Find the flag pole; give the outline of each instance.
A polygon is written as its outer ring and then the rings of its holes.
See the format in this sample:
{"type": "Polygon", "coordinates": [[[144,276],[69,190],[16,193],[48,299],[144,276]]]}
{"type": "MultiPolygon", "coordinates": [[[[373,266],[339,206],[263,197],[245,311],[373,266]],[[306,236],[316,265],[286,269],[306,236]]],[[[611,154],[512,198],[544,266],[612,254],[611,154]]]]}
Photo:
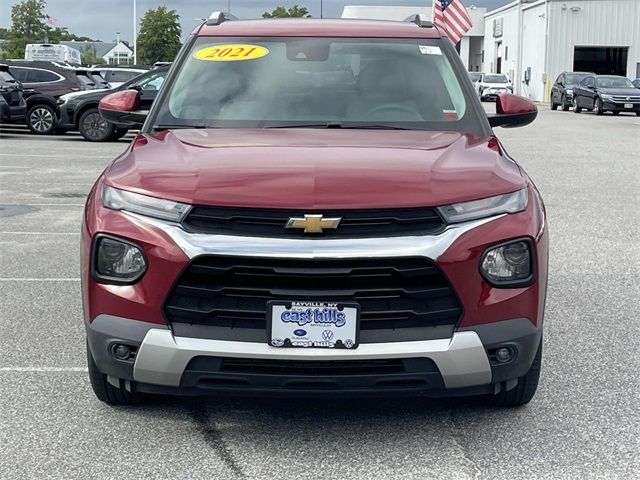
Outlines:
{"type": "Polygon", "coordinates": [[[137,4],[137,0],[133,0],[133,55],[133,63],[137,65],[137,4]]]}

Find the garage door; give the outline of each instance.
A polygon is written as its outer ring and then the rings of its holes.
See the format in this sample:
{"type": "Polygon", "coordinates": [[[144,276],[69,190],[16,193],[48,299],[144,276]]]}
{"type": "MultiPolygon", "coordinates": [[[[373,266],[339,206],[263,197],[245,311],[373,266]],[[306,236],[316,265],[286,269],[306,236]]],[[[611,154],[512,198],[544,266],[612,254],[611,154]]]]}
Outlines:
{"type": "Polygon", "coordinates": [[[580,71],[593,72],[597,74],[606,74],[626,76],[628,47],[575,47],[574,52],[574,60],[573,71],[580,71]]]}

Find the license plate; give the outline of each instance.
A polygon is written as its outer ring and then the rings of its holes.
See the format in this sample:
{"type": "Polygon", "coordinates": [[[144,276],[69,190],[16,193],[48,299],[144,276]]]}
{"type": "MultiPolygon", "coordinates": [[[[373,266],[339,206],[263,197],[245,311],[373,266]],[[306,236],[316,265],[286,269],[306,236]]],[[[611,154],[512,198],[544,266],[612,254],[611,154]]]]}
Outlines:
{"type": "Polygon", "coordinates": [[[353,349],[358,346],[359,328],[359,304],[328,302],[272,301],[267,303],[268,319],[268,336],[269,344],[274,347],[323,348],[340,348],[353,349]]]}
{"type": "Polygon", "coordinates": [[[633,108],[633,104],[629,103],[625,103],[624,106],[625,109],[629,109],[633,108]]]}

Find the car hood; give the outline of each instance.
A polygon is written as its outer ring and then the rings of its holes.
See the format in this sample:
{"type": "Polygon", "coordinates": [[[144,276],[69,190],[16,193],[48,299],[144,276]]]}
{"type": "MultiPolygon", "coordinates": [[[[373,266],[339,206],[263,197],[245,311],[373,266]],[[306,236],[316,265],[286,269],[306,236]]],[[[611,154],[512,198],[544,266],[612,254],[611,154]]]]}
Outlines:
{"type": "Polygon", "coordinates": [[[632,88],[631,87],[625,88],[604,88],[598,87],[598,92],[604,94],[620,96],[636,96],[640,95],[640,89],[632,88]]]}
{"type": "Polygon", "coordinates": [[[388,208],[435,206],[507,193],[524,187],[526,183],[517,165],[503,155],[495,137],[479,137],[448,132],[381,130],[299,129],[183,129],[138,136],[131,148],[112,164],[105,174],[105,182],[115,187],[192,204],[249,207],[307,209],[388,208]]]}

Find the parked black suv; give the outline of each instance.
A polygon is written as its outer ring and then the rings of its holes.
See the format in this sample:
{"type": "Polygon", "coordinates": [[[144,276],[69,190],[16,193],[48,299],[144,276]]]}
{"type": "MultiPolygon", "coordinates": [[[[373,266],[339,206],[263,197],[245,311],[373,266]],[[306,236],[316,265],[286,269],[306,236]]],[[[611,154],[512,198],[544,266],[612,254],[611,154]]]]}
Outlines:
{"type": "Polygon", "coordinates": [[[594,74],[587,72],[563,72],[557,78],[552,88],[550,101],[552,110],[557,110],[558,106],[564,111],[568,111],[573,102],[573,94],[575,86],[579,84],[586,76],[594,74]]]}
{"type": "Polygon", "coordinates": [[[148,109],[153,102],[168,72],[170,65],[163,65],[140,75],[135,78],[112,90],[101,90],[78,95],[72,94],[63,96],[58,99],[58,106],[60,113],[60,120],[59,127],[68,130],[79,130],[85,139],[91,141],[105,141],[118,139],[125,135],[127,130],[116,126],[103,118],[98,111],[98,103],[105,96],[116,91],[131,89],[138,89],[141,93],[141,109],[148,109]]]}
{"type": "Polygon", "coordinates": [[[24,121],[26,110],[26,104],[23,97],[23,87],[11,74],[7,65],[0,63],[0,123],[10,123],[20,121],[24,121]]]}
{"type": "Polygon", "coordinates": [[[95,85],[94,81],[87,76],[87,69],[77,69],[59,66],[52,62],[40,61],[14,61],[6,61],[12,75],[23,85],[27,109],[26,116],[26,123],[32,132],[38,134],[49,134],[54,132],[58,123],[57,98],[70,92],[93,89],[95,85]]]}
{"type": "Polygon", "coordinates": [[[635,112],[636,116],[640,116],[640,89],[636,88],[628,78],[620,76],[608,75],[594,75],[592,74],[585,77],[574,89],[573,105],[575,113],[580,113],[583,108],[588,109],[593,109],[597,115],[601,115],[606,111],[611,111],[615,116],[622,112],[635,112]]]}

